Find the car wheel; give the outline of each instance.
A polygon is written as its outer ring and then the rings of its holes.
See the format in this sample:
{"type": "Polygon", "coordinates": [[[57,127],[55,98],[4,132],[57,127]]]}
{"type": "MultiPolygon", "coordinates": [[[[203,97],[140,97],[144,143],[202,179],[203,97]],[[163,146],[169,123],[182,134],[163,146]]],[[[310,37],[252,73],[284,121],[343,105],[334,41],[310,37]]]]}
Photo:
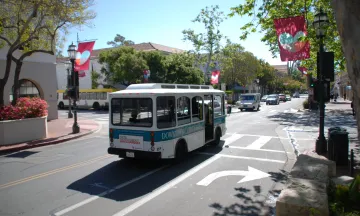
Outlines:
{"type": "Polygon", "coordinates": [[[241,110],[242,113],[243,111],[243,109],[239,109],[241,110]]]}
{"type": "Polygon", "coordinates": [[[257,110],[258,112],[260,109],[260,105],[258,105],[257,110]]]}

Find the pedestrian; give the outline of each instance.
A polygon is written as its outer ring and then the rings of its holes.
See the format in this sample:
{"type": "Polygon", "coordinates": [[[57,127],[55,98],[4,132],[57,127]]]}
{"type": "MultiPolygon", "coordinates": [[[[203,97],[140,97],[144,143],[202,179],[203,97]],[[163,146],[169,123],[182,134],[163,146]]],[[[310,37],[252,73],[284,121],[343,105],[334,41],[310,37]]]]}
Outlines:
{"type": "Polygon", "coordinates": [[[346,92],[344,92],[344,100],[346,100],[346,92]]]}

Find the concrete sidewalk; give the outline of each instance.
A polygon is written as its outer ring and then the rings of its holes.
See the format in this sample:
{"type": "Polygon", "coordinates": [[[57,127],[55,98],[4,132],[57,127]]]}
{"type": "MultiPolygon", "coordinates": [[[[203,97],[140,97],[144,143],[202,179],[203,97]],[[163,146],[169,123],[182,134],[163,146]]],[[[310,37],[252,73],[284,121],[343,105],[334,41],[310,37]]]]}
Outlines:
{"type": "Polygon", "coordinates": [[[58,118],[60,119],[52,120],[47,122],[48,132],[48,137],[44,139],[31,141],[29,142],[15,144],[3,146],[0,146],[0,155],[18,151],[26,149],[38,147],[43,146],[56,144],[64,142],[85,136],[95,132],[100,129],[101,125],[93,120],[81,118],[78,119],[78,123],[80,127],[80,133],[76,134],[72,134],[72,127],[74,120],[72,117],[71,119],[65,118],[58,118]]]}
{"type": "MultiPolygon", "coordinates": [[[[356,173],[360,173],[360,144],[358,139],[357,126],[356,120],[352,113],[351,105],[351,101],[345,100],[341,98],[335,102],[331,102],[326,104],[325,113],[325,138],[328,134],[328,128],[340,126],[348,130],[349,136],[349,150],[353,149],[355,158],[356,173]]],[[[319,110],[311,111],[307,110],[303,110],[303,111],[295,113],[292,118],[293,122],[292,126],[287,127],[286,129],[290,138],[292,139],[292,144],[299,154],[309,154],[315,151],[315,142],[318,136],[319,120],[319,110]]],[[[344,170],[344,171],[346,175],[347,170],[344,170]]]]}

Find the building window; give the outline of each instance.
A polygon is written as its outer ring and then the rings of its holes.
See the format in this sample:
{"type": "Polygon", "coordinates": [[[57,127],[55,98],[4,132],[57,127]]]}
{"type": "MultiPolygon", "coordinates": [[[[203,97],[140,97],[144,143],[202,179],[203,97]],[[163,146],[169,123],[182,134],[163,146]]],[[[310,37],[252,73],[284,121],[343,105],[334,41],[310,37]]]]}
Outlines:
{"type": "MultiPolygon", "coordinates": [[[[19,98],[22,97],[40,97],[40,93],[39,90],[35,84],[29,80],[23,79],[21,80],[19,80],[19,98]]],[[[10,100],[11,102],[13,98],[14,86],[13,87],[10,94],[10,100]]]]}

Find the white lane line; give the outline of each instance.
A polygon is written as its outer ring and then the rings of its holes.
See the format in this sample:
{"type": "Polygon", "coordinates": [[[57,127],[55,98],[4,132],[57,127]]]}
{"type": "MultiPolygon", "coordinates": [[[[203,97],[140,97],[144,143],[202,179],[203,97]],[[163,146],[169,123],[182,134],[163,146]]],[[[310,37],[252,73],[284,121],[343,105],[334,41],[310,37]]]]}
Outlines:
{"type": "Polygon", "coordinates": [[[233,146],[229,146],[228,148],[241,149],[246,150],[250,150],[263,151],[270,152],[285,153],[283,154],[287,153],[291,153],[292,152],[287,152],[279,150],[263,149],[253,149],[246,147],[233,146]]]}
{"type": "Polygon", "coordinates": [[[213,155],[223,157],[239,159],[252,160],[264,161],[269,162],[281,163],[285,163],[285,161],[276,160],[261,158],[250,157],[240,156],[236,156],[223,154],[219,154],[203,152],[199,152],[195,154],[209,155],[213,155]]]}
{"type": "Polygon", "coordinates": [[[138,177],[121,184],[113,188],[103,192],[97,195],[91,197],[83,201],[73,205],[60,211],[55,213],[54,215],[56,216],[60,216],[65,214],[71,211],[89,203],[109,194],[115,191],[133,183],[142,179],[169,166],[170,165],[167,165],[148,172],[138,177]]]}
{"type": "Polygon", "coordinates": [[[159,188],[154,191],[143,198],[113,215],[114,216],[123,216],[133,211],[146,203],[156,197],[168,190],[192,175],[205,167],[213,162],[219,158],[221,158],[219,156],[215,155],[215,156],[209,159],[194,167],[188,171],[171,181],[159,188]]]}
{"type": "Polygon", "coordinates": [[[232,135],[224,140],[225,144],[224,142],[224,145],[229,145],[242,137],[244,136],[240,134],[232,134],[232,135]]]}
{"type": "Polygon", "coordinates": [[[247,148],[252,149],[259,149],[263,146],[269,141],[273,138],[271,137],[266,136],[262,136],[260,137],[251,144],[248,146],[247,147],[247,148]]]}

